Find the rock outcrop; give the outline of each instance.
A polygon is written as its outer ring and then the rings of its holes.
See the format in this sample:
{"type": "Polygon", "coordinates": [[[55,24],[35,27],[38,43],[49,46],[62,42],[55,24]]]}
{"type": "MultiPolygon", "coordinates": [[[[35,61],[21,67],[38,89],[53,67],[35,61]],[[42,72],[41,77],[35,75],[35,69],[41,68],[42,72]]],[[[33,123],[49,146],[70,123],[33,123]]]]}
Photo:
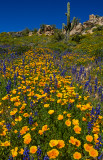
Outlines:
{"type": "Polygon", "coordinates": [[[28,36],[32,36],[33,34],[33,32],[29,32],[28,36]]]}
{"type": "Polygon", "coordinates": [[[43,32],[40,28],[37,33],[39,35],[40,35],[44,34],[48,36],[55,34],[54,33],[53,27],[50,25],[45,25],[43,32]]]}
{"type": "MultiPolygon", "coordinates": [[[[96,29],[96,25],[103,25],[103,17],[95,16],[97,15],[91,14],[93,15],[89,15],[89,20],[83,23],[84,24],[79,23],[76,27],[75,25],[74,28],[70,31],[70,35],[74,35],[79,33],[84,35],[85,34],[90,33],[91,34],[94,32],[92,31],[95,27],[96,29]]],[[[63,34],[66,34],[66,32],[67,31],[63,30],[63,34]]]]}
{"type": "Polygon", "coordinates": [[[70,32],[70,35],[74,35],[78,33],[81,33],[83,29],[83,26],[80,22],[78,25],[73,28],[70,32]]]}

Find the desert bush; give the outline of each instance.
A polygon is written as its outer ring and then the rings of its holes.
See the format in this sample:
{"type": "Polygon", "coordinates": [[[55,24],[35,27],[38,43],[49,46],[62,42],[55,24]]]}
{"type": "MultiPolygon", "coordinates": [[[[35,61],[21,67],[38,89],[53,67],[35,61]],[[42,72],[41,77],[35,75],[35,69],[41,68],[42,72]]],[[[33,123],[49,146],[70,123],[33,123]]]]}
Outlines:
{"type": "Polygon", "coordinates": [[[80,35],[77,34],[75,35],[71,38],[71,40],[76,42],[79,43],[81,39],[85,38],[85,35],[82,35],[78,34],[80,35]]]}
{"type": "Polygon", "coordinates": [[[41,24],[40,27],[41,32],[43,32],[45,28],[46,24],[41,24]]]}
{"type": "Polygon", "coordinates": [[[103,30],[103,26],[97,26],[97,28],[95,28],[91,31],[94,31],[92,32],[99,31],[103,30]]]}
{"type": "Polygon", "coordinates": [[[52,37],[52,42],[57,42],[63,40],[65,37],[63,33],[59,30],[55,30],[57,31],[54,33],[53,39],[52,37]]]}
{"type": "Polygon", "coordinates": [[[30,31],[30,29],[29,28],[25,28],[22,32],[23,37],[24,36],[27,36],[30,31]]]}
{"type": "Polygon", "coordinates": [[[17,46],[11,51],[16,52],[17,52],[18,55],[22,55],[21,54],[28,51],[28,49],[29,51],[31,47],[29,46],[27,46],[23,45],[25,46],[21,45],[23,46],[19,45],[21,46],[17,46]]]}

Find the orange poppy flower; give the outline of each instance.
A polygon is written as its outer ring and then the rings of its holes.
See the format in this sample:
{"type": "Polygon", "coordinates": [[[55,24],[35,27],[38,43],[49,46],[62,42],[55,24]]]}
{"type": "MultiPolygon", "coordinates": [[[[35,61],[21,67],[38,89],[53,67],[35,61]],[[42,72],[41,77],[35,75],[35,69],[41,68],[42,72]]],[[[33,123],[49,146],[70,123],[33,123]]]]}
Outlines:
{"type": "Polygon", "coordinates": [[[93,139],[94,138],[90,135],[87,135],[86,138],[87,141],[91,142],[93,139]]]}
{"type": "Polygon", "coordinates": [[[98,151],[93,148],[91,150],[90,148],[89,155],[92,157],[97,157],[98,155],[98,151]]]}
{"type": "Polygon", "coordinates": [[[73,154],[73,158],[76,159],[81,159],[81,153],[77,152],[76,152],[73,154]]]}
{"type": "Polygon", "coordinates": [[[32,153],[32,154],[36,152],[37,151],[37,147],[35,146],[31,146],[30,149],[30,153],[32,153]]]}
{"type": "Polygon", "coordinates": [[[81,128],[77,125],[75,126],[73,127],[75,128],[73,128],[75,132],[75,133],[80,134],[81,128]]]}
{"type": "Polygon", "coordinates": [[[84,147],[85,151],[89,152],[92,147],[93,149],[93,145],[91,144],[86,144],[88,143],[84,144],[84,147]]]}
{"type": "Polygon", "coordinates": [[[48,150],[47,155],[48,155],[50,159],[54,159],[59,155],[59,151],[57,149],[53,149],[49,151],[48,150]]]}

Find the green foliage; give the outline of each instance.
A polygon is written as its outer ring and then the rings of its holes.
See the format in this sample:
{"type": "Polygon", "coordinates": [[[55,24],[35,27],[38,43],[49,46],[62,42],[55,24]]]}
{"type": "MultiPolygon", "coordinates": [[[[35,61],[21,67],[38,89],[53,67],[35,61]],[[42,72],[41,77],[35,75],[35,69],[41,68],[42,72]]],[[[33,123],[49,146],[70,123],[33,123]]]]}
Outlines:
{"type": "Polygon", "coordinates": [[[41,24],[40,27],[41,32],[45,32],[44,31],[46,24],[41,24]]]}
{"type": "Polygon", "coordinates": [[[23,37],[24,36],[27,36],[30,31],[30,29],[29,28],[25,28],[22,32],[23,37]]]}
{"type": "Polygon", "coordinates": [[[54,29],[56,29],[56,25],[54,24],[53,24],[50,26],[54,29]]]}
{"type": "Polygon", "coordinates": [[[36,28],[34,28],[33,32],[34,34],[37,33],[38,29],[36,28]]]}
{"type": "Polygon", "coordinates": [[[72,36],[71,40],[76,42],[79,43],[81,39],[84,39],[86,37],[84,35],[80,35],[76,34],[77,35],[72,36]]]}
{"type": "Polygon", "coordinates": [[[65,36],[64,35],[60,30],[57,30],[54,34],[52,40],[52,42],[57,42],[63,40],[65,36]]]}
{"type": "Polygon", "coordinates": [[[98,31],[102,31],[103,30],[103,26],[97,26],[97,28],[95,28],[92,30],[93,32],[98,31]]]}
{"type": "Polygon", "coordinates": [[[16,52],[17,52],[18,55],[22,55],[21,54],[26,52],[29,50],[30,50],[31,47],[29,46],[24,46],[26,45],[22,46],[17,46],[11,51],[16,52]]]}

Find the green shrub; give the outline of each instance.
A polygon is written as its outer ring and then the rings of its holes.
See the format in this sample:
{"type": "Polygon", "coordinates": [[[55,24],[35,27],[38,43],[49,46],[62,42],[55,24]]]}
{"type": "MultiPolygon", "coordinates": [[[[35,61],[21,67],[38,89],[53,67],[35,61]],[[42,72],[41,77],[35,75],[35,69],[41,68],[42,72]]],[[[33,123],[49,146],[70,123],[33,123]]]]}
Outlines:
{"type": "Polygon", "coordinates": [[[29,28],[25,28],[22,32],[23,37],[24,36],[27,36],[29,34],[30,30],[29,28]]]}
{"type": "Polygon", "coordinates": [[[71,40],[76,42],[79,43],[81,39],[85,38],[85,35],[79,35],[78,34],[74,35],[71,39],[71,40]]]}
{"type": "Polygon", "coordinates": [[[52,42],[57,42],[62,40],[66,37],[65,36],[60,30],[57,30],[54,34],[53,39],[52,37],[52,42]]]}
{"type": "Polygon", "coordinates": [[[97,26],[97,28],[95,28],[91,31],[94,31],[92,32],[99,31],[103,30],[103,26],[97,26]]]}
{"type": "Polygon", "coordinates": [[[14,48],[13,51],[13,52],[17,52],[18,55],[22,55],[21,54],[26,52],[32,48],[29,46],[18,46],[14,48]]]}

